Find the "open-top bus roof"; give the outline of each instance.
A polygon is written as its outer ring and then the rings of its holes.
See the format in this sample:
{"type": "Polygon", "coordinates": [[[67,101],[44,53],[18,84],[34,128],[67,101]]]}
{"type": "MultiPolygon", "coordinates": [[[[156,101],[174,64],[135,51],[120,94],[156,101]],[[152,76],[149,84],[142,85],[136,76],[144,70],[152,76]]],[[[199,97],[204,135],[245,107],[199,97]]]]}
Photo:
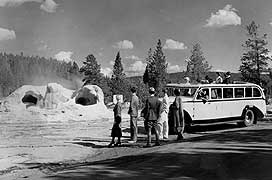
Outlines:
{"type": "Polygon", "coordinates": [[[193,84],[177,83],[169,83],[171,84],[167,84],[166,87],[177,87],[184,88],[188,87],[192,88],[205,87],[239,87],[252,86],[256,86],[260,87],[258,85],[251,83],[241,83],[225,84],[212,84],[214,83],[210,84],[193,84]]]}

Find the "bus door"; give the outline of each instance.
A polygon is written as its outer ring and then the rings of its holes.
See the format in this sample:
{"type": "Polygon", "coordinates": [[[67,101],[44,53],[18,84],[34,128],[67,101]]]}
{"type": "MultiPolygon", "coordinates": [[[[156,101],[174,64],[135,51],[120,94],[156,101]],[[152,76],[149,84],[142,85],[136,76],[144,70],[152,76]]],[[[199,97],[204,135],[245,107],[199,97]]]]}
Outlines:
{"type": "Polygon", "coordinates": [[[222,89],[220,88],[217,89],[219,90],[213,90],[216,88],[201,88],[198,92],[196,99],[194,103],[194,112],[193,119],[196,120],[207,120],[219,118],[217,117],[220,116],[221,110],[222,112],[221,103],[217,100],[214,99],[216,98],[222,98],[222,89]]]}

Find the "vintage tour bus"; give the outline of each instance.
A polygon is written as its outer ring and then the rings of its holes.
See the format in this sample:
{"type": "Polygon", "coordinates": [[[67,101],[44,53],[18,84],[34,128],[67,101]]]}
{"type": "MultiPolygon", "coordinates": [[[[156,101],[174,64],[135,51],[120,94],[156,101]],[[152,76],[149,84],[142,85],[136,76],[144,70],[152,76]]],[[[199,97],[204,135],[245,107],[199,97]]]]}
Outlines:
{"type": "Polygon", "coordinates": [[[257,123],[257,120],[263,118],[266,113],[266,109],[265,96],[261,87],[255,84],[249,83],[242,83],[238,84],[167,84],[166,88],[168,91],[169,98],[171,104],[174,100],[174,89],[179,89],[181,93],[183,104],[185,120],[185,125],[189,127],[193,125],[200,125],[219,124],[224,123],[237,122],[241,126],[250,126],[257,123]]]}

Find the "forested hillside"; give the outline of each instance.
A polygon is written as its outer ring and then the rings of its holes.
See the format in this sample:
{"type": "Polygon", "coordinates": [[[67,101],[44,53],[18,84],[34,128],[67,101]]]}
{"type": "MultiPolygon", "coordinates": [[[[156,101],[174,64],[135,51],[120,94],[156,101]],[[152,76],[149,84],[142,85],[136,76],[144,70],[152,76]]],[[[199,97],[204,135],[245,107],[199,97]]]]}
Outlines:
{"type": "Polygon", "coordinates": [[[78,85],[81,80],[79,72],[79,66],[74,62],[69,62],[69,63],[62,61],[58,61],[52,58],[48,59],[43,57],[35,56],[24,56],[22,52],[20,55],[7,54],[5,53],[0,53],[0,97],[7,96],[16,89],[21,86],[26,84],[39,85],[43,85],[49,82],[55,82],[60,83],[67,88],[76,89],[78,85]]]}

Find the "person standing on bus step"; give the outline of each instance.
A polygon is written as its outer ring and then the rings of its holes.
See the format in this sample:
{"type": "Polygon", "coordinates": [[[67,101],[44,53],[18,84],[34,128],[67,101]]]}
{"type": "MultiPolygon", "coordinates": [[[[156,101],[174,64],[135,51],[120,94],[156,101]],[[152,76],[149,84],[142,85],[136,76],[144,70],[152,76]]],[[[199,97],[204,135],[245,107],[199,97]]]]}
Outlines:
{"type": "Polygon", "coordinates": [[[156,96],[155,98],[155,90],[152,86],[149,90],[150,97],[147,98],[144,109],[144,113],[145,123],[144,121],[145,128],[147,132],[147,142],[146,147],[151,147],[151,132],[153,128],[155,131],[156,141],[155,146],[159,146],[160,145],[159,140],[159,135],[157,129],[157,122],[160,117],[161,104],[162,104],[156,96]]]}
{"type": "Polygon", "coordinates": [[[185,137],[183,137],[184,125],[185,125],[184,120],[184,115],[183,108],[182,99],[180,95],[180,91],[177,89],[174,90],[175,99],[173,103],[172,110],[173,116],[174,126],[177,132],[178,136],[177,135],[177,140],[181,140],[185,137]]]}
{"type": "Polygon", "coordinates": [[[112,147],[113,145],[116,146],[121,146],[121,138],[122,134],[121,125],[121,110],[122,112],[121,98],[118,94],[116,97],[117,103],[114,108],[113,110],[114,112],[114,123],[112,128],[111,135],[112,139],[110,145],[109,143],[108,147],[112,147]],[[118,139],[116,144],[114,144],[115,137],[119,138],[118,139]]]}
{"type": "Polygon", "coordinates": [[[129,109],[128,114],[130,114],[130,123],[131,143],[133,143],[137,142],[137,130],[138,132],[137,125],[138,112],[139,104],[139,99],[137,95],[136,94],[136,89],[137,88],[133,87],[131,89],[132,96],[131,98],[130,105],[129,109]]]}
{"type": "Polygon", "coordinates": [[[223,81],[224,84],[231,84],[232,82],[231,77],[231,73],[228,71],[225,75],[225,79],[223,81]]]}
{"type": "Polygon", "coordinates": [[[219,84],[223,83],[223,78],[221,77],[220,72],[216,72],[217,77],[215,83],[217,84],[219,84]]]}
{"type": "Polygon", "coordinates": [[[167,93],[167,89],[163,89],[162,91],[163,93],[162,104],[160,113],[160,117],[158,121],[158,131],[159,139],[168,139],[168,129],[169,131],[168,120],[169,104],[169,99],[167,93]]]}

